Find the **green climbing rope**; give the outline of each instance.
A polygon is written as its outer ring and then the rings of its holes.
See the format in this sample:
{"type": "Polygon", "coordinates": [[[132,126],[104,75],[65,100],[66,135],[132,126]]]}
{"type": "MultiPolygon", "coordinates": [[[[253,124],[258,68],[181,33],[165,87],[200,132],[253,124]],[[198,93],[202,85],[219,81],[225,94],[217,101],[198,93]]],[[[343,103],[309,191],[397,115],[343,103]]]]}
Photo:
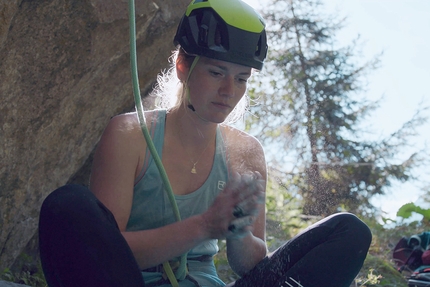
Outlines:
{"type": "MultiPolygon", "coordinates": [[[[142,104],[139,85],[137,64],[136,45],[136,35],[135,12],[135,5],[134,0],[129,0],[129,7],[130,53],[130,58],[132,81],[134,98],[136,110],[141,128],[143,134],[150,152],[159,171],[167,193],[170,202],[173,209],[176,220],[180,221],[181,219],[179,211],[173,192],[172,188],[163,165],[151,138],[147,127],[142,104]]],[[[186,260],[187,254],[181,255],[181,264],[175,275],[177,279],[183,280],[186,275],[186,260]]],[[[169,267],[171,266],[167,263],[169,267]]],[[[174,285],[172,281],[172,285],[174,285]]]]}

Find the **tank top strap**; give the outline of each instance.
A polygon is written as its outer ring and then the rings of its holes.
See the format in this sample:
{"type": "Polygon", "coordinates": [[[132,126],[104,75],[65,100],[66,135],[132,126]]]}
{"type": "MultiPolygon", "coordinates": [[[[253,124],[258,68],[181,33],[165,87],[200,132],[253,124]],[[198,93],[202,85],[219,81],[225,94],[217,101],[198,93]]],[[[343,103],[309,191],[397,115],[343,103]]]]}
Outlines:
{"type": "MultiPolygon", "coordinates": [[[[157,152],[161,158],[162,147],[164,142],[164,134],[165,120],[167,112],[166,110],[160,110],[154,110],[149,127],[149,133],[152,139],[157,152]]],[[[154,160],[148,147],[146,147],[145,153],[145,157],[143,166],[139,174],[134,183],[135,185],[142,179],[150,164],[154,160]]]]}

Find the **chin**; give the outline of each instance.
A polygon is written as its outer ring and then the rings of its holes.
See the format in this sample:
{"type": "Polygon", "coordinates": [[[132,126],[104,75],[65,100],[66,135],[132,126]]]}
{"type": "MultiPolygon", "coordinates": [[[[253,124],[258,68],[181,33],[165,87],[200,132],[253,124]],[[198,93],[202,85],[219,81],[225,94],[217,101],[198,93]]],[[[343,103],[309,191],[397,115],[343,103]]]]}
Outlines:
{"type": "Polygon", "coordinates": [[[199,114],[202,118],[209,122],[219,124],[224,122],[230,113],[231,112],[226,113],[222,112],[209,112],[205,113],[199,114]]]}
{"type": "Polygon", "coordinates": [[[227,115],[223,114],[221,115],[216,115],[210,118],[210,121],[215,123],[220,124],[224,122],[228,116],[228,113],[227,115]]]}

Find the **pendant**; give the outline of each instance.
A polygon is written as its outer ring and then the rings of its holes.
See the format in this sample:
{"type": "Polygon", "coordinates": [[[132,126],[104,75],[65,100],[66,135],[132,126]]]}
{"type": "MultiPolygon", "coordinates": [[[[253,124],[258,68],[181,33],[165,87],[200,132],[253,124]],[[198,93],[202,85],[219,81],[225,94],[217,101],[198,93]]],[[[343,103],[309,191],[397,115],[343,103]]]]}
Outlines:
{"type": "Polygon", "coordinates": [[[194,164],[191,170],[192,175],[193,174],[196,174],[197,172],[195,166],[195,164],[194,164]]]}

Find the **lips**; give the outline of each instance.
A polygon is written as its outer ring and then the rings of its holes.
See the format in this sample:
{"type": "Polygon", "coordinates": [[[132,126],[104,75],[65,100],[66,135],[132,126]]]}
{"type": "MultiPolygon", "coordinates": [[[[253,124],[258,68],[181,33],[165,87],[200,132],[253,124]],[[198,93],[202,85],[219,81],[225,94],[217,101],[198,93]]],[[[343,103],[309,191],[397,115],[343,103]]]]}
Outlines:
{"type": "Polygon", "coordinates": [[[218,107],[223,108],[231,108],[231,106],[226,103],[220,102],[212,102],[212,104],[218,107]]]}

